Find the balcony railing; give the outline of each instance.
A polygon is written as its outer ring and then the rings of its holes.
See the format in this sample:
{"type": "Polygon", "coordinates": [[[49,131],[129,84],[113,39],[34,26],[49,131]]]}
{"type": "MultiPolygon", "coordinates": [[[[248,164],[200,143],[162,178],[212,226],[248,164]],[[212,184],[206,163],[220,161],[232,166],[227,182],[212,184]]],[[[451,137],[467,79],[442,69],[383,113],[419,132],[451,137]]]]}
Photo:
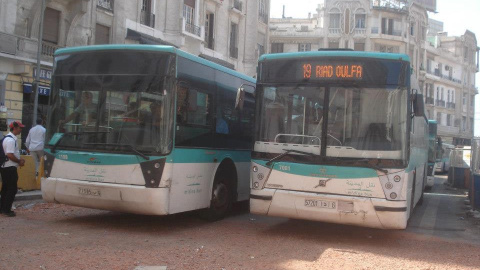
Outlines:
{"type": "Polygon", "coordinates": [[[434,75],[443,79],[447,80],[460,84],[462,83],[462,81],[458,79],[454,78],[453,77],[449,75],[445,75],[441,74],[440,70],[438,69],[436,69],[432,72],[431,70],[427,69],[427,73],[433,75],[434,75]]]}
{"type": "Polygon", "coordinates": [[[436,100],[435,102],[435,106],[445,107],[445,101],[443,100],[436,100]]]}
{"type": "Polygon", "coordinates": [[[150,27],[153,28],[155,27],[155,14],[148,12],[144,10],[141,11],[140,23],[142,24],[150,27]]]}
{"type": "Polygon", "coordinates": [[[332,34],[341,34],[341,29],[339,28],[329,28],[329,33],[332,34]]]}
{"type": "Polygon", "coordinates": [[[354,34],[357,35],[365,35],[366,33],[366,29],[357,28],[355,29],[354,30],[354,34]]]}
{"type": "Polygon", "coordinates": [[[61,47],[55,44],[43,41],[42,44],[42,49],[41,54],[45,56],[52,57],[54,56],[55,51],[61,47]]]}
{"type": "Polygon", "coordinates": [[[451,109],[455,109],[455,103],[451,102],[447,102],[447,108],[451,109]]]}
{"type": "Polygon", "coordinates": [[[98,7],[105,10],[109,11],[113,13],[114,9],[114,0],[97,0],[97,7],[98,7]]]}
{"type": "Polygon", "coordinates": [[[431,97],[426,97],[426,102],[425,100],[426,104],[428,104],[434,105],[434,99],[431,97]]]}
{"type": "Polygon", "coordinates": [[[238,48],[236,47],[230,47],[230,57],[237,59],[238,59],[238,48]]]}
{"type": "Polygon", "coordinates": [[[199,37],[201,37],[201,29],[200,27],[193,24],[189,23],[185,21],[185,31],[195,35],[199,37]]]}
{"type": "Polygon", "coordinates": [[[243,3],[239,0],[234,0],[233,3],[233,8],[237,10],[242,11],[242,7],[243,3]]]}

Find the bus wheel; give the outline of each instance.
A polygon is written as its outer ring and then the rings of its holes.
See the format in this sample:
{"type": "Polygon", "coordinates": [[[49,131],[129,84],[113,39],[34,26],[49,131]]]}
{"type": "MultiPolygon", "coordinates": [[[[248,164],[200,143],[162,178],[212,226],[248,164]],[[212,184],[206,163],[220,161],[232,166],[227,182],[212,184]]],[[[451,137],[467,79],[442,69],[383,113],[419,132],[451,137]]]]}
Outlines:
{"type": "Polygon", "coordinates": [[[232,195],[230,185],[228,180],[220,178],[217,178],[214,182],[212,190],[211,200],[210,203],[210,207],[202,210],[200,213],[201,218],[205,219],[209,221],[216,221],[224,218],[231,207],[232,203],[232,195]]]}

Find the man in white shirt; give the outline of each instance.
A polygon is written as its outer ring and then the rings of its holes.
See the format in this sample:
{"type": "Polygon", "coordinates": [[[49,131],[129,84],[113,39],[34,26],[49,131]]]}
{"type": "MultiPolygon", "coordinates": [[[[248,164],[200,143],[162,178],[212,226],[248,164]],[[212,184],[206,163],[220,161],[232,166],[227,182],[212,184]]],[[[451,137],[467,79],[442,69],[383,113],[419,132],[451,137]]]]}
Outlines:
{"type": "Polygon", "coordinates": [[[15,213],[11,209],[17,190],[17,183],[18,179],[17,166],[24,166],[25,160],[20,157],[19,145],[16,136],[20,134],[24,126],[20,121],[15,121],[9,124],[10,129],[10,133],[5,136],[2,145],[4,152],[8,158],[8,162],[7,160],[0,169],[0,173],[2,178],[2,184],[0,206],[0,210],[1,214],[10,217],[14,217],[15,213]]]}
{"type": "Polygon", "coordinates": [[[42,158],[44,154],[44,145],[46,129],[42,125],[43,122],[42,119],[37,119],[35,127],[31,128],[28,134],[25,145],[26,145],[28,154],[31,154],[35,162],[35,166],[36,176],[38,176],[38,169],[42,158]]]}

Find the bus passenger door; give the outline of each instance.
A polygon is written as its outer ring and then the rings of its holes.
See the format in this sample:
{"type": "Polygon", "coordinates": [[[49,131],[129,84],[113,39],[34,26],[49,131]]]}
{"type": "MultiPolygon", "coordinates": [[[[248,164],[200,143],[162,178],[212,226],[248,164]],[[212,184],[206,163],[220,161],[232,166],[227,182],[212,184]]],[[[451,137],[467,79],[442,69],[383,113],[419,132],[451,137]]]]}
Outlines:
{"type": "Polygon", "coordinates": [[[211,184],[216,163],[215,163],[212,149],[214,136],[214,129],[213,104],[215,96],[213,90],[208,90],[196,87],[183,85],[177,88],[177,110],[175,128],[175,149],[173,155],[173,170],[172,183],[170,191],[170,200],[169,213],[175,213],[208,207],[210,202],[211,184]]]}

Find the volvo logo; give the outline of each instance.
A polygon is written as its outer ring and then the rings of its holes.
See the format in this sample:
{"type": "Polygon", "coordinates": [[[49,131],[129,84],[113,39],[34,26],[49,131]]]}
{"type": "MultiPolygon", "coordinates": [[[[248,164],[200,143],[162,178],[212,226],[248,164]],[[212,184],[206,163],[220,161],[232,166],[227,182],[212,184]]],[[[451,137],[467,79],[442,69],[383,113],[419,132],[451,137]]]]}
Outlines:
{"type": "Polygon", "coordinates": [[[89,158],[89,161],[88,159],[87,163],[92,164],[98,164],[102,163],[98,160],[96,159],[98,158],[91,157],[93,158],[89,158]]]}
{"type": "Polygon", "coordinates": [[[313,188],[323,187],[326,187],[327,182],[331,180],[332,179],[327,179],[325,180],[319,180],[319,181],[318,185],[313,188]]]}

